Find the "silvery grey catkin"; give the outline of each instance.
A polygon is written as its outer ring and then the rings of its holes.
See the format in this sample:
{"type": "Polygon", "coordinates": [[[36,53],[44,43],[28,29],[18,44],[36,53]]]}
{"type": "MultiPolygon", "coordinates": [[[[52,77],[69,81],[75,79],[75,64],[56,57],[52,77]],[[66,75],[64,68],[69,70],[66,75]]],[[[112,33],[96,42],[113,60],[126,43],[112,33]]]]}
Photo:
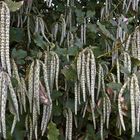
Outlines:
{"type": "Polygon", "coordinates": [[[3,70],[7,71],[10,76],[11,76],[11,68],[9,54],[9,38],[10,22],[10,12],[8,7],[6,3],[2,1],[0,1],[0,24],[1,22],[0,27],[0,35],[1,33],[0,40],[0,49],[1,65],[3,70]]]}

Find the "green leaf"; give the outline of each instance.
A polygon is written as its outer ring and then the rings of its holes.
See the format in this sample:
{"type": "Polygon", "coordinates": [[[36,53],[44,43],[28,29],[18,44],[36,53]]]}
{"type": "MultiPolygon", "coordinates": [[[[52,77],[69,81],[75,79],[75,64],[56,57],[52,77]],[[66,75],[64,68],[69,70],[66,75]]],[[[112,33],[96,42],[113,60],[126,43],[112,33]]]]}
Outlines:
{"type": "Polygon", "coordinates": [[[19,42],[23,41],[25,33],[24,35],[24,32],[22,28],[18,28],[12,27],[10,29],[10,41],[13,42],[14,41],[19,42]]]}
{"type": "MultiPolygon", "coordinates": [[[[17,123],[15,130],[13,134],[13,136],[14,140],[24,140],[25,131],[23,125],[24,127],[24,120],[22,124],[21,121],[17,123]]],[[[23,119],[23,118],[22,117],[22,119],[23,119]]]]}
{"type": "Polygon", "coordinates": [[[104,25],[103,25],[98,21],[97,20],[97,25],[98,25],[100,30],[101,30],[103,34],[114,41],[115,41],[115,39],[112,34],[108,31],[104,25]]]}
{"type": "Polygon", "coordinates": [[[68,80],[72,81],[76,79],[76,72],[72,67],[72,66],[67,67],[66,65],[61,71],[64,76],[65,76],[66,80],[68,80]]]}
{"type": "Polygon", "coordinates": [[[140,133],[136,133],[136,135],[135,135],[133,140],[140,140],[140,133]]]}
{"type": "Polygon", "coordinates": [[[83,45],[80,39],[78,38],[76,38],[74,45],[75,47],[82,48],[83,45]]]}
{"type": "Polygon", "coordinates": [[[52,100],[56,100],[57,99],[61,96],[63,95],[63,93],[59,91],[55,90],[54,89],[51,95],[52,100]]]}
{"type": "Polygon", "coordinates": [[[9,0],[5,0],[5,1],[7,4],[10,10],[10,11],[14,12],[20,9],[24,2],[25,1],[14,2],[16,1],[9,0]]]}
{"type": "Polygon", "coordinates": [[[66,56],[67,52],[66,54],[67,50],[66,48],[57,48],[55,52],[59,55],[60,55],[66,56]]]}
{"type": "Polygon", "coordinates": [[[34,58],[39,58],[39,60],[42,56],[42,52],[39,50],[35,48],[36,49],[30,50],[30,57],[27,57],[31,60],[34,58]]]}
{"type": "Polygon", "coordinates": [[[34,39],[33,39],[36,45],[43,49],[45,48],[46,44],[46,42],[44,41],[42,36],[37,33],[34,37],[34,39]]]}
{"type": "Polygon", "coordinates": [[[21,49],[17,50],[14,48],[12,52],[12,56],[18,58],[16,59],[21,59],[26,57],[27,56],[27,52],[21,49]]]}
{"type": "Polygon", "coordinates": [[[25,57],[27,56],[27,52],[21,49],[17,50],[14,48],[12,51],[12,56],[15,60],[17,64],[21,64],[19,65],[25,64],[25,57]]]}
{"type": "Polygon", "coordinates": [[[53,105],[53,110],[52,108],[53,116],[61,116],[62,110],[62,106],[61,108],[60,104],[56,105],[53,105]]]}
{"type": "Polygon", "coordinates": [[[95,15],[95,11],[92,11],[88,10],[87,13],[87,17],[93,17],[95,15]]]}
{"type": "Polygon", "coordinates": [[[140,66],[140,60],[136,59],[138,58],[132,57],[131,58],[132,64],[135,66],[140,66]]]}
{"type": "Polygon", "coordinates": [[[70,99],[66,102],[65,106],[66,108],[70,108],[72,111],[73,113],[74,111],[74,100],[69,98],[70,99]]]}
{"type": "Polygon", "coordinates": [[[84,20],[84,17],[85,13],[81,11],[83,10],[78,9],[75,10],[76,15],[77,19],[76,17],[78,23],[82,24],[84,20]]]}
{"type": "Polygon", "coordinates": [[[57,128],[55,123],[51,122],[50,122],[48,126],[48,135],[47,136],[48,140],[58,140],[58,136],[60,135],[59,130],[57,128]]]}
{"type": "Polygon", "coordinates": [[[112,89],[115,90],[119,91],[120,90],[122,85],[120,83],[116,83],[113,82],[109,83],[108,82],[107,86],[112,89]]]}
{"type": "Polygon", "coordinates": [[[68,48],[68,55],[73,56],[75,56],[78,52],[78,48],[76,47],[72,47],[68,48]]]}
{"type": "Polygon", "coordinates": [[[90,32],[97,33],[97,28],[96,24],[93,24],[89,23],[88,25],[87,23],[87,28],[88,28],[90,32]]]}

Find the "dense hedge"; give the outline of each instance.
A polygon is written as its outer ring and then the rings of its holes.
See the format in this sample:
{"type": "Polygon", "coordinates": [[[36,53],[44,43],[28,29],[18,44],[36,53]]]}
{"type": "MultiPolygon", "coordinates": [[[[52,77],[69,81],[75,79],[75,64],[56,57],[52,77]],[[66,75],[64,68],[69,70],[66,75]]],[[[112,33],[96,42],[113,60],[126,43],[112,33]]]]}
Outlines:
{"type": "Polygon", "coordinates": [[[140,63],[140,34],[139,19],[140,13],[139,0],[118,0],[114,1],[110,0],[42,0],[30,0],[18,1],[6,0],[0,2],[0,55],[1,59],[0,80],[0,119],[1,117],[0,127],[1,137],[10,140],[34,139],[63,140],[105,140],[133,139],[138,140],[140,137],[139,131],[140,119],[140,87],[139,89],[140,77],[139,69],[140,63]]]}

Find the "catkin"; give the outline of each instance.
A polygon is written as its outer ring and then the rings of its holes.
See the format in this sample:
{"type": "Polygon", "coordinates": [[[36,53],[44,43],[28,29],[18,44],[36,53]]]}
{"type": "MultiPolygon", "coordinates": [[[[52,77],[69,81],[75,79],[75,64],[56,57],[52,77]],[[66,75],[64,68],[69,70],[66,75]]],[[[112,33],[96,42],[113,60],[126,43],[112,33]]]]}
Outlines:
{"type": "Polygon", "coordinates": [[[54,27],[54,30],[53,35],[55,40],[56,40],[58,31],[58,23],[57,21],[54,27]]]}
{"type": "Polygon", "coordinates": [[[73,119],[72,112],[69,107],[68,112],[68,124],[69,128],[68,135],[68,140],[72,140],[72,131],[73,119]]]}
{"type": "Polygon", "coordinates": [[[32,102],[33,94],[33,88],[34,76],[33,78],[34,72],[34,61],[33,61],[30,67],[28,78],[28,95],[30,107],[30,112],[32,112],[32,105],[33,103],[32,104],[33,100],[32,102]]]}
{"type": "Polygon", "coordinates": [[[65,134],[65,140],[72,140],[72,131],[73,119],[72,112],[70,108],[68,108],[68,109],[64,111],[66,119],[66,123],[65,134]]]}
{"type": "Polygon", "coordinates": [[[104,93],[106,93],[105,88],[104,73],[104,71],[102,65],[101,68],[101,79],[102,89],[104,93]]]}
{"type": "Polygon", "coordinates": [[[101,113],[100,120],[100,132],[101,140],[104,140],[103,135],[103,117],[101,113]]]}
{"type": "MultiPolygon", "coordinates": [[[[91,87],[90,85],[91,89],[91,98],[93,109],[92,107],[93,111],[92,109],[93,113],[92,111],[93,118],[95,118],[94,114],[95,104],[95,92],[94,94],[95,90],[94,92],[95,88],[95,84],[96,72],[96,67],[95,58],[93,53],[91,49],[90,51],[91,55],[91,68],[90,72],[91,78],[91,87]]],[[[94,128],[96,128],[95,121],[94,119],[94,128]]]]}
{"type": "Polygon", "coordinates": [[[43,130],[45,120],[46,116],[46,114],[47,106],[45,104],[43,107],[43,112],[41,124],[41,130],[43,130]]]}
{"type": "Polygon", "coordinates": [[[87,101],[84,107],[83,111],[82,115],[83,113],[82,117],[84,118],[85,116],[88,105],[88,101],[87,101]]]}
{"type": "Polygon", "coordinates": [[[118,108],[120,120],[122,127],[124,131],[126,130],[123,117],[121,103],[121,99],[125,89],[126,89],[127,85],[128,85],[129,79],[124,83],[124,84],[121,89],[118,96],[118,108]]]}
{"type": "Polygon", "coordinates": [[[96,128],[96,123],[95,116],[94,107],[92,102],[91,100],[90,105],[92,114],[92,118],[94,127],[95,130],[96,128]]]}
{"type": "Polygon", "coordinates": [[[87,28],[86,18],[84,18],[83,31],[83,43],[85,46],[86,42],[86,26],[87,28]]]}
{"type": "Polygon", "coordinates": [[[77,74],[78,80],[80,80],[81,70],[82,58],[81,60],[82,57],[82,53],[80,52],[77,59],[77,74]]]}
{"type": "Polygon", "coordinates": [[[83,36],[84,30],[84,28],[82,24],[81,27],[81,42],[83,45],[84,39],[84,34],[83,36]]]}
{"type": "Polygon", "coordinates": [[[103,101],[103,121],[105,124],[106,116],[106,100],[104,96],[103,101]]]}
{"type": "Polygon", "coordinates": [[[3,71],[2,76],[2,86],[1,93],[2,91],[1,95],[2,93],[1,98],[1,120],[2,134],[4,139],[6,139],[6,126],[5,117],[6,107],[7,93],[7,83],[6,79],[7,81],[6,76],[3,71]]]}
{"type": "MultiPolygon", "coordinates": [[[[0,71],[0,109],[1,107],[1,103],[2,97],[1,99],[2,95],[1,97],[2,93],[2,73],[4,72],[0,71]]],[[[1,122],[0,125],[0,134],[2,132],[1,127],[1,122]]],[[[1,120],[1,116],[0,114],[0,118],[1,120]]]]}
{"type": "Polygon", "coordinates": [[[69,112],[65,111],[66,121],[65,134],[65,140],[68,140],[68,135],[69,131],[68,133],[69,126],[69,122],[68,113],[69,112]]]}
{"type": "Polygon", "coordinates": [[[45,33],[45,24],[44,20],[40,17],[38,17],[39,19],[39,25],[41,33],[45,40],[50,44],[50,42],[46,36],[45,33]]]}
{"type": "Polygon", "coordinates": [[[35,103],[33,103],[33,107],[32,116],[33,116],[32,121],[33,119],[32,123],[33,121],[33,129],[34,131],[36,124],[37,126],[37,108],[35,103]]]}
{"type": "Polygon", "coordinates": [[[43,72],[43,76],[46,90],[49,101],[51,103],[50,90],[49,84],[47,79],[48,75],[47,77],[47,72],[46,65],[40,61],[42,65],[43,72]]]}
{"type": "Polygon", "coordinates": [[[43,136],[47,127],[47,125],[50,119],[52,110],[52,105],[51,103],[48,107],[47,105],[46,112],[44,125],[42,131],[42,136],[43,136]]]}
{"type": "Polygon", "coordinates": [[[135,106],[136,120],[137,124],[136,122],[137,130],[138,131],[139,131],[139,127],[140,119],[139,121],[140,117],[139,119],[140,115],[139,117],[140,113],[139,115],[140,100],[140,89],[137,76],[135,75],[137,74],[133,74],[134,82],[134,96],[135,106]]]}
{"type": "Polygon", "coordinates": [[[56,65],[55,70],[56,68],[55,73],[55,79],[56,89],[59,90],[58,84],[59,72],[59,64],[60,66],[59,62],[59,58],[57,54],[55,52],[55,56],[54,56],[56,59],[56,65]]]}
{"type": "Polygon", "coordinates": [[[137,46],[138,54],[138,58],[140,61],[140,32],[139,27],[135,28],[138,30],[136,31],[137,33],[136,32],[137,37],[136,42],[137,40],[137,46]]]}
{"type": "Polygon", "coordinates": [[[83,96],[83,101],[86,102],[86,91],[85,82],[86,82],[85,79],[86,81],[85,77],[86,79],[85,74],[85,55],[86,54],[82,53],[82,65],[81,72],[82,70],[81,75],[81,85],[83,96]]]}
{"type": "Polygon", "coordinates": [[[96,98],[98,101],[100,91],[101,89],[101,82],[102,78],[101,80],[102,72],[102,67],[99,63],[98,77],[98,83],[97,94],[96,98]]]}
{"type": "Polygon", "coordinates": [[[120,68],[119,59],[116,60],[117,70],[117,82],[120,83],[120,68]]]}
{"type": "Polygon", "coordinates": [[[45,119],[44,124],[41,124],[42,128],[42,135],[44,135],[48,122],[51,116],[52,108],[52,101],[50,95],[51,91],[50,90],[49,84],[47,79],[48,75],[47,77],[47,72],[46,65],[40,61],[40,62],[42,66],[43,71],[43,75],[45,86],[48,99],[50,104],[48,105],[50,106],[47,106],[43,113],[45,114],[42,119],[42,122],[44,118],[44,121],[45,119]]]}
{"type": "Polygon", "coordinates": [[[29,130],[30,128],[29,136],[29,140],[32,140],[33,134],[33,125],[31,117],[29,117],[29,130]]]}
{"type": "Polygon", "coordinates": [[[8,82],[8,86],[11,98],[13,103],[14,108],[16,115],[18,121],[19,119],[19,114],[18,107],[18,103],[17,99],[16,94],[12,85],[10,77],[9,77],[7,73],[6,78],[8,79],[6,79],[8,82]]]}
{"type": "Polygon", "coordinates": [[[40,114],[40,108],[39,95],[39,90],[40,76],[40,65],[39,60],[36,60],[35,66],[34,69],[34,87],[33,85],[34,89],[34,99],[36,100],[32,100],[35,102],[37,109],[37,113],[40,114]]]}
{"type": "Polygon", "coordinates": [[[127,41],[126,42],[125,51],[128,51],[130,44],[131,39],[131,35],[129,35],[127,41]]]}
{"type": "Polygon", "coordinates": [[[78,102],[80,106],[81,102],[81,98],[80,94],[81,90],[80,87],[80,83],[77,83],[77,90],[78,102]]]}
{"type": "Polygon", "coordinates": [[[135,135],[135,124],[136,126],[135,121],[136,121],[135,118],[135,108],[134,95],[134,79],[132,76],[130,83],[130,96],[131,110],[131,118],[132,132],[132,137],[136,136],[135,135]]]}
{"type": "Polygon", "coordinates": [[[107,98],[106,96],[107,101],[106,99],[107,105],[107,115],[106,124],[108,130],[109,127],[109,122],[111,111],[111,102],[107,94],[106,93],[107,98]]]}
{"type": "Polygon", "coordinates": [[[31,42],[31,37],[30,24],[30,16],[28,16],[27,19],[27,27],[28,39],[28,48],[31,42]]]}
{"type": "Polygon", "coordinates": [[[75,115],[77,115],[77,110],[78,100],[78,96],[77,91],[78,93],[77,88],[78,88],[77,81],[74,83],[74,89],[75,101],[75,115]]]}
{"type": "Polygon", "coordinates": [[[38,134],[37,130],[38,128],[36,123],[35,130],[35,139],[37,140],[38,138],[38,134]]]}
{"type": "Polygon", "coordinates": [[[61,20],[60,18],[61,22],[61,33],[60,46],[61,46],[63,42],[66,35],[66,23],[64,18],[62,14],[61,16],[61,20]]]}
{"type": "Polygon", "coordinates": [[[6,18],[5,16],[5,54],[6,68],[9,75],[11,76],[11,69],[10,59],[9,55],[10,57],[9,52],[9,38],[10,24],[10,11],[8,7],[9,6],[5,6],[6,13],[5,14],[6,18]]]}
{"type": "Polygon", "coordinates": [[[86,81],[89,94],[91,94],[91,89],[90,84],[91,86],[90,77],[90,52],[87,53],[86,64],[86,81]]]}
{"type": "Polygon", "coordinates": [[[5,18],[5,11],[6,13],[5,9],[5,5],[6,5],[2,0],[0,3],[0,23],[1,21],[0,28],[0,32],[1,36],[0,39],[1,37],[0,44],[0,48],[1,60],[1,64],[3,69],[6,70],[6,63],[5,60],[6,62],[5,57],[5,23],[6,25],[5,20],[6,16],[5,18]]]}
{"type": "Polygon", "coordinates": [[[51,56],[51,59],[50,66],[51,64],[50,69],[50,89],[52,92],[54,80],[54,76],[55,72],[54,73],[55,69],[55,60],[53,56],[51,56]]]}
{"type": "Polygon", "coordinates": [[[11,68],[9,54],[9,38],[10,22],[10,12],[8,7],[6,3],[2,1],[0,1],[0,23],[1,21],[0,28],[0,35],[1,33],[0,42],[0,48],[1,62],[2,68],[7,71],[10,76],[11,76],[11,68]]]}
{"type": "Polygon", "coordinates": [[[137,58],[137,51],[136,38],[136,32],[134,32],[132,40],[132,56],[136,58],[137,58]]]}
{"type": "Polygon", "coordinates": [[[26,111],[26,99],[27,91],[26,87],[25,80],[22,76],[21,79],[21,86],[22,84],[21,91],[21,98],[24,109],[25,113],[26,111]]]}
{"type": "Polygon", "coordinates": [[[17,121],[17,117],[15,115],[14,118],[11,130],[11,136],[13,134],[17,121]]]}
{"type": "Polygon", "coordinates": [[[20,76],[19,75],[17,66],[14,60],[13,58],[11,62],[12,62],[12,76],[17,80],[19,88],[20,88],[21,84],[20,80],[20,76]]]}

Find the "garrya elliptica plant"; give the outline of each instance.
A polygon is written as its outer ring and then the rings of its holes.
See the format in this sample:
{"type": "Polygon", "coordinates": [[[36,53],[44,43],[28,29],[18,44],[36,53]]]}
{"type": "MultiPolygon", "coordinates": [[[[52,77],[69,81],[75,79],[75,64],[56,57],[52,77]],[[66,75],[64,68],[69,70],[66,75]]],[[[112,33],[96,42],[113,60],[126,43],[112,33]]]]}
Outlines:
{"type": "Polygon", "coordinates": [[[10,0],[0,1],[0,61],[1,65],[0,70],[0,129],[1,137],[5,139],[18,139],[17,133],[24,135],[19,139],[41,139],[56,140],[61,139],[69,140],[116,139],[126,139],[135,138],[139,132],[140,120],[140,82],[139,70],[140,58],[140,28],[138,24],[139,8],[139,0],[130,0],[118,1],[106,0],[102,1],[66,0],[26,0],[18,2],[10,0]],[[9,135],[9,126],[11,135],[9,135]]]}

